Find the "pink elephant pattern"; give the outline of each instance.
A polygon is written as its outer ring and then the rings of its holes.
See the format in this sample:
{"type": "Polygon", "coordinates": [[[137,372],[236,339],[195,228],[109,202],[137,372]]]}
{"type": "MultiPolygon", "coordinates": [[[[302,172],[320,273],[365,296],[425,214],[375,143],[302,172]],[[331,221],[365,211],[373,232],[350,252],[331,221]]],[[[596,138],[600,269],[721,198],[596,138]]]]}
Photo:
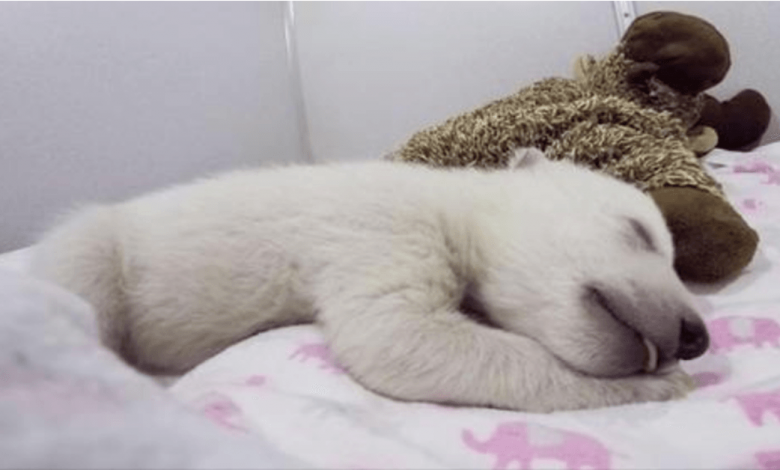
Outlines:
{"type": "Polygon", "coordinates": [[[723,383],[724,379],[722,375],[712,372],[699,372],[697,373],[691,374],[691,377],[694,381],[698,389],[699,388],[703,388],[723,383]]]}
{"type": "Polygon", "coordinates": [[[756,463],[758,464],[758,468],[762,470],[780,470],[780,450],[777,451],[759,452],[754,455],[756,463]]]}
{"type": "Polygon", "coordinates": [[[488,439],[483,441],[478,440],[470,430],[462,430],[462,440],[469,448],[483,454],[491,454],[495,457],[494,470],[507,469],[511,463],[516,462],[521,469],[528,470],[535,459],[553,459],[563,462],[569,470],[578,470],[588,467],[600,470],[609,469],[611,464],[611,453],[600,442],[588,436],[577,433],[549,428],[544,426],[519,422],[506,422],[498,425],[488,439]],[[546,437],[540,441],[536,436],[546,437]]]}
{"type": "Polygon", "coordinates": [[[780,171],[776,170],[772,165],[762,161],[756,161],[743,165],[736,165],[733,169],[734,173],[758,173],[765,174],[768,176],[767,180],[763,182],[763,184],[774,185],[780,185],[780,171]]]}
{"type": "Polygon", "coordinates": [[[710,352],[714,354],[730,352],[736,346],[749,344],[760,349],[765,343],[775,347],[780,347],[780,325],[774,320],[770,318],[744,317],[723,317],[708,322],[708,329],[710,336],[710,352]]]}
{"type": "Polygon", "coordinates": [[[754,214],[760,213],[765,208],[766,204],[762,201],[755,198],[746,198],[741,201],[741,208],[745,213],[754,214]]]}
{"type": "Polygon", "coordinates": [[[224,427],[235,431],[248,432],[248,428],[242,423],[242,419],[243,415],[241,409],[228,397],[220,393],[213,392],[206,395],[199,400],[202,403],[199,408],[201,413],[214,422],[224,427]]]}
{"type": "Polygon", "coordinates": [[[261,387],[266,384],[267,380],[266,376],[260,375],[252,375],[247,377],[243,383],[243,385],[251,387],[261,387]]]}
{"type": "Polygon", "coordinates": [[[289,358],[291,359],[298,358],[302,362],[306,362],[311,358],[315,359],[318,362],[321,369],[327,370],[335,374],[345,374],[345,370],[336,363],[328,346],[324,343],[305,343],[298,347],[289,358]]]}
{"type": "Polygon", "coordinates": [[[756,426],[763,426],[764,422],[764,416],[768,413],[774,414],[777,419],[780,420],[780,389],[772,391],[737,395],[735,398],[751,422],[756,426]]]}

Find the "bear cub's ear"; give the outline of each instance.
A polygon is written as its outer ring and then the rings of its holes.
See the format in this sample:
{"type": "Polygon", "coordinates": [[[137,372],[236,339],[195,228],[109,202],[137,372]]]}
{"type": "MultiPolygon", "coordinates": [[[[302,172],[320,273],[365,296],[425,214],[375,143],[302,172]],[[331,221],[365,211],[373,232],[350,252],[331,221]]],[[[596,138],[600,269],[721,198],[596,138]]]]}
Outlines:
{"type": "Polygon", "coordinates": [[[547,160],[546,156],[540,149],[533,147],[522,147],[514,150],[512,155],[507,163],[507,169],[523,169],[535,166],[547,160]]]}

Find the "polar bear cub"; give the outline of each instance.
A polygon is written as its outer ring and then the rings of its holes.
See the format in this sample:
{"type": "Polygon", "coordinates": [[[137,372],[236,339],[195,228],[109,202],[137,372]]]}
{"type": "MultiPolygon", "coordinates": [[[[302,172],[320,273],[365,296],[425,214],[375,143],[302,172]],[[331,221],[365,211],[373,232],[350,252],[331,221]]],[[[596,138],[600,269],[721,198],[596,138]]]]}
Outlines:
{"type": "Polygon", "coordinates": [[[40,240],[33,262],[34,272],[82,296],[96,308],[102,340],[135,367],[149,372],[182,373],[241,339],[270,328],[310,321],[320,325],[336,359],[355,379],[369,389],[393,398],[533,411],[576,409],[680,397],[691,385],[676,361],[700,356],[708,346],[707,333],[673,267],[672,239],[652,200],[632,186],[569,163],[548,161],[537,149],[521,149],[508,170],[441,169],[387,162],[300,166],[239,171],[153,193],[116,205],[81,208],[40,240]]]}

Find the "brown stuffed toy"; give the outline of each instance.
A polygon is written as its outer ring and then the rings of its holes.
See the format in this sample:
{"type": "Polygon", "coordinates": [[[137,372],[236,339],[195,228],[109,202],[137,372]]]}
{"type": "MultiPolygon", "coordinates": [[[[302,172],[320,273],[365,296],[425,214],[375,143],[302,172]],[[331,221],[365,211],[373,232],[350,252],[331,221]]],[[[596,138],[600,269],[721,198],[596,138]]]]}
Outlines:
{"type": "Polygon", "coordinates": [[[728,45],[722,35],[710,24],[696,17],[669,12],[659,12],[641,16],[630,27],[615,50],[600,60],[588,58],[580,62],[578,79],[553,78],[540,81],[512,95],[419,132],[387,158],[395,160],[441,166],[505,167],[514,148],[536,147],[544,151],[548,158],[573,160],[632,183],[649,194],[660,208],[672,233],[676,251],[675,268],[682,279],[700,282],[714,282],[736,274],[751,261],[759,238],[727,201],[719,184],[708,175],[698,160],[694,148],[705,133],[698,132],[709,125],[718,130],[718,124],[710,121],[698,126],[706,102],[703,91],[722,81],[730,65],[728,45]]]}

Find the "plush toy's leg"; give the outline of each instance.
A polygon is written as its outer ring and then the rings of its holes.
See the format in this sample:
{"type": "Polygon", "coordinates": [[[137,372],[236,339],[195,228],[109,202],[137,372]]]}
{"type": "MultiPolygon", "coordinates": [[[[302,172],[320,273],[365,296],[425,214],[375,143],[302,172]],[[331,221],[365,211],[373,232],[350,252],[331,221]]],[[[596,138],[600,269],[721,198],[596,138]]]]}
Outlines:
{"type": "Polygon", "coordinates": [[[718,135],[718,148],[737,150],[757,144],[768,128],[771,118],[771,109],[763,95],[756,91],[748,89],[742,91],[731,99],[721,103],[710,95],[705,95],[705,105],[698,124],[713,127],[718,135]]]}
{"type": "Polygon", "coordinates": [[[396,399],[431,401],[458,405],[487,406],[536,412],[600,407],[638,402],[667,400],[682,396],[691,389],[690,378],[676,365],[654,374],[644,374],[615,378],[601,378],[584,375],[567,367],[537,342],[527,337],[482,325],[470,319],[458,309],[456,286],[460,285],[454,272],[426,269],[426,263],[406,264],[403,280],[387,274],[393,271],[389,266],[376,273],[363,272],[353,277],[343,277],[328,287],[326,297],[318,297],[318,318],[336,359],[359,382],[371,390],[396,399]]]}
{"type": "Polygon", "coordinates": [[[698,282],[716,282],[738,274],[751,260],[756,250],[759,238],[757,234],[730,205],[723,200],[709,193],[692,188],[682,187],[668,187],[649,191],[650,194],[662,212],[673,237],[675,249],[675,269],[683,280],[698,282]]]}

